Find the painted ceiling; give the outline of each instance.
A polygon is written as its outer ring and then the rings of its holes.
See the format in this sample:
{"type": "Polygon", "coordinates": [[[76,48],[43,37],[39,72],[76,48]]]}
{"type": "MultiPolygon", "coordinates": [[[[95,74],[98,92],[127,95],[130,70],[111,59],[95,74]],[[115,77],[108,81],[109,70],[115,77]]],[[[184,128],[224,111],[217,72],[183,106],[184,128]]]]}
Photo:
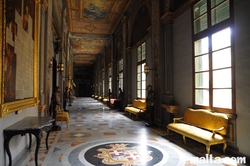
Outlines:
{"type": "Polygon", "coordinates": [[[84,66],[89,66],[93,65],[97,55],[101,53],[108,41],[116,26],[122,17],[124,12],[129,4],[131,0],[66,0],[66,5],[68,14],[68,24],[70,33],[69,37],[70,39],[70,43],[73,54],[73,62],[75,67],[84,66]]]}

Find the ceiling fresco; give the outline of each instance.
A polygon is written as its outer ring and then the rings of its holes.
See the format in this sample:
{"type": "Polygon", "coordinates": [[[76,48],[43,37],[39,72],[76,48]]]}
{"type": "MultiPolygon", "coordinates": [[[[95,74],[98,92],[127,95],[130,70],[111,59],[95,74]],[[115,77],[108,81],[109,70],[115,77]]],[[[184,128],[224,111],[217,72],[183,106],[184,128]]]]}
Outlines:
{"type": "Polygon", "coordinates": [[[71,48],[73,53],[73,64],[76,66],[84,65],[88,66],[93,65],[97,55],[102,52],[110,37],[122,17],[124,12],[129,4],[131,0],[66,0],[66,5],[68,14],[68,20],[70,35],[69,34],[71,48]]]}
{"type": "Polygon", "coordinates": [[[67,0],[67,5],[69,21],[70,26],[69,24],[70,31],[74,33],[101,34],[111,34],[113,31],[116,25],[122,16],[130,1],[131,0],[67,0]]]}

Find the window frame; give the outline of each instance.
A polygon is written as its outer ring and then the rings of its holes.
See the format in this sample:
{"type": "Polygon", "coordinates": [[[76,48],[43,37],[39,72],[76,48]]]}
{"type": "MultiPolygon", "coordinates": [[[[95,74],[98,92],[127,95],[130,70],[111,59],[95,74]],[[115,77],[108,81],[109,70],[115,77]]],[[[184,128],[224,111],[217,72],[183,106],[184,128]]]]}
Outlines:
{"type": "Polygon", "coordinates": [[[119,80],[118,84],[118,88],[121,88],[123,91],[123,79],[124,75],[123,74],[124,64],[124,60],[122,57],[118,62],[118,77],[119,79],[118,82],[119,80]],[[122,74],[122,78],[121,76],[122,74]]]}
{"type": "Polygon", "coordinates": [[[207,4],[207,28],[199,32],[195,33],[194,16],[194,8],[195,4],[196,4],[202,0],[198,0],[192,3],[191,17],[192,15],[192,39],[193,57],[192,55],[193,61],[193,104],[194,108],[201,108],[223,113],[230,114],[234,114],[236,113],[235,106],[235,69],[234,61],[235,63],[234,48],[234,38],[233,29],[234,31],[233,22],[233,0],[226,0],[220,4],[224,3],[226,1],[230,2],[229,3],[229,18],[226,19],[220,22],[213,25],[212,24],[211,16],[212,12],[211,4],[211,0],[206,0],[207,4]],[[222,108],[214,107],[213,104],[213,92],[214,88],[212,87],[213,81],[212,72],[215,70],[212,67],[211,63],[212,61],[211,57],[213,53],[211,43],[212,45],[211,37],[212,39],[212,35],[218,32],[227,28],[229,27],[231,30],[231,41],[230,45],[231,51],[231,81],[232,107],[231,109],[227,108],[222,108]],[[208,49],[209,61],[209,105],[207,106],[201,105],[197,105],[196,102],[196,93],[195,95],[196,89],[195,85],[196,81],[195,74],[196,74],[195,67],[195,42],[201,39],[206,38],[204,37],[208,37],[208,41],[209,45],[208,49]]]}
{"type": "Polygon", "coordinates": [[[108,87],[112,93],[112,68],[110,65],[108,68],[108,87]]]}
{"type": "Polygon", "coordinates": [[[145,99],[146,97],[146,85],[147,79],[143,69],[144,69],[143,63],[145,66],[146,62],[146,57],[147,50],[146,45],[146,41],[143,42],[139,45],[136,47],[136,97],[141,99],[145,99]],[[141,72],[138,72],[138,66],[140,66],[141,64],[141,72]],[[145,89],[143,89],[143,87],[142,82],[144,81],[145,82],[145,86],[144,84],[145,89]],[[141,82],[141,88],[138,88],[138,83],[141,82]],[[141,76],[140,80],[138,80],[138,74],[141,74],[141,76]],[[142,58],[142,54],[145,53],[145,57],[143,60],[142,58]],[[141,50],[139,54],[138,52],[138,48],[141,47],[141,50]],[[145,49],[143,50],[142,48],[143,44],[145,49]],[[145,79],[146,80],[143,80],[143,74],[145,79]],[[140,94],[138,94],[138,92],[140,89],[140,94]],[[139,55],[141,58],[139,59],[138,60],[139,55]],[[145,94],[142,93],[145,92],[145,94]]]}

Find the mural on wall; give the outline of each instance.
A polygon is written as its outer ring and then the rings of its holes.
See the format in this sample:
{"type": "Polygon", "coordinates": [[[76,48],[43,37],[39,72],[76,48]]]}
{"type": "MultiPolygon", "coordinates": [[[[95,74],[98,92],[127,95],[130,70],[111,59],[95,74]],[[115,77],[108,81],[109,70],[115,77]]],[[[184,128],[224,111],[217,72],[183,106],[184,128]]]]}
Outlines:
{"type": "Polygon", "coordinates": [[[0,55],[0,73],[2,73],[2,77],[0,77],[0,85],[2,93],[0,93],[0,118],[2,118],[13,112],[37,105],[39,101],[38,96],[38,47],[39,43],[38,38],[39,21],[38,23],[39,15],[39,3],[35,0],[2,0],[0,3],[0,23],[1,21],[0,28],[0,36],[3,38],[0,41],[1,48],[0,55]]]}
{"type": "Polygon", "coordinates": [[[5,49],[3,59],[4,88],[4,103],[9,102],[25,98],[33,97],[33,93],[25,93],[33,89],[33,86],[28,86],[33,83],[33,54],[34,50],[33,46],[34,40],[34,29],[35,1],[33,0],[18,0],[20,1],[12,0],[6,0],[6,15],[5,42],[4,40],[5,49]],[[25,66],[26,74],[23,74],[22,68],[23,70],[25,66]],[[22,80],[27,80],[27,84],[22,80]],[[25,39],[25,43],[23,42],[25,39]]]}

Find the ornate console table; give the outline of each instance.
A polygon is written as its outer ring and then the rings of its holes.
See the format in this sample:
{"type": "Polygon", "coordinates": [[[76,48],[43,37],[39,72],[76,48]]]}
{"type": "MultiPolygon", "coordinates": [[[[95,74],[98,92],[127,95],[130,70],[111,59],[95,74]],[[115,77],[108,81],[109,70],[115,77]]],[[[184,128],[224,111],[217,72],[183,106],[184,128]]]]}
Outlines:
{"type": "Polygon", "coordinates": [[[31,134],[33,134],[36,138],[35,160],[35,162],[36,166],[38,165],[37,158],[38,152],[41,140],[41,131],[45,131],[47,132],[46,141],[46,147],[48,151],[48,139],[51,127],[52,127],[52,122],[55,120],[50,117],[27,117],[9,127],[3,130],[4,138],[4,148],[9,158],[9,165],[11,166],[12,164],[12,159],[9,147],[9,143],[12,137],[16,135],[20,135],[22,136],[28,133],[29,135],[30,141],[28,149],[32,148],[31,147],[32,139],[31,134]]]}
{"type": "Polygon", "coordinates": [[[178,115],[180,107],[181,106],[173,105],[162,104],[162,106],[166,111],[170,113],[170,122],[172,122],[174,117],[174,115],[178,115]]]}
{"type": "Polygon", "coordinates": [[[175,115],[179,115],[178,114],[180,107],[181,106],[173,105],[162,104],[162,106],[165,110],[166,108],[166,111],[175,115]]]}

